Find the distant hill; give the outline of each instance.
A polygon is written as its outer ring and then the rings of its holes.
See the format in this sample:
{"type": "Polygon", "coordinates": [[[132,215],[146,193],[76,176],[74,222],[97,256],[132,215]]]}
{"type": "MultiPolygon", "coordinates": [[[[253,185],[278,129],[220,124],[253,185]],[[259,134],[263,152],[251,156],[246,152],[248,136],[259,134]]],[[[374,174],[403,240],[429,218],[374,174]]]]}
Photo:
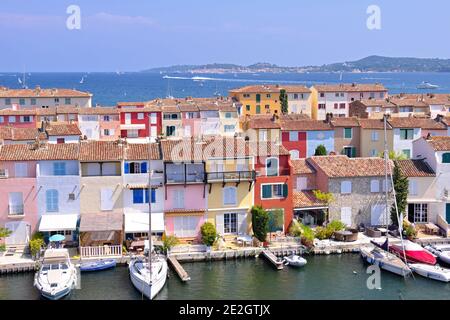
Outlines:
{"type": "Polygon", "coordinates": [[[450,72],[450,59],[427,58],[387,57],[373,55],[359,60],[328,64],[320,66],[286,67],[273,64],[260,62],[247,66],[223,63],[217,63],[201,65],[178,65],[166,67],[161,67],[144,70],[141,72],[156,73],[266,73],[284,73],[288,72],[292,73],[313,72],[450,72]]]}

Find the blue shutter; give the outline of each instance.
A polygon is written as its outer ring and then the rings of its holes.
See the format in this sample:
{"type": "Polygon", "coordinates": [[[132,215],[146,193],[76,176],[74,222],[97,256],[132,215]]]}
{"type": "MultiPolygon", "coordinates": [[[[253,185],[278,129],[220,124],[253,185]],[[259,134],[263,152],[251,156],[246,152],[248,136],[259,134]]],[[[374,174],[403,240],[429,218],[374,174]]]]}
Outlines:
{"type": "Polygon", "coordinates": [[[147,164],[148,163],[145,162],[141,163],[141,173],[147,173],[147,164]]]}
{"type": "Polygon", "coordinates": [[[149,189],[148,188],[144,189],[145,191],[145,203],[148,203],[149,201],[149,189]]]}
{"type": "Polygon", "coordinates": [[[151,192],[151,203],[155,203],[156,201],[156,189],[153,189],[152,187],[151,192]]]}
{"type": "Polygon", "coordinates": [[[133,189],[133,203],[137,204],[144,203],[143,200],[143,190],[141,189],[133,189]]]}
{"type": "Polygon", "coordinates": [[[270,185],[263,185],[262,188],[262,198],[266,199],[271,198],[272,198],[272,186],[270,185]]]}
{"type": "Polygon", "coordinates": [[[124,170],[127,175],[129,172],[129,163],[125,162],[124,165],[124,170]]]}

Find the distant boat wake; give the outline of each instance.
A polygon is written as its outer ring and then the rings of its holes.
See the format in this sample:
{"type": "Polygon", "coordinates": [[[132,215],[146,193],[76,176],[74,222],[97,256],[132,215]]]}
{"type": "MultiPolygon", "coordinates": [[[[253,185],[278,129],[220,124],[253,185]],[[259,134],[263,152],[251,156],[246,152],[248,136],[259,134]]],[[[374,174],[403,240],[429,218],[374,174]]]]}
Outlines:
{"type": "Polygon", "coordinates": [[[247,79],[225,78],[221,78],[203,77],[199,77],[197,76],[193,77],[189,77],[169,76],[166,75],[161,78],[166,79],[183,80],[202,81],[213,81],[234,82],[251,82],[256,83],[254,82],[261,83],[296,83],[302,84],[306,83],[315,82],[317,81],[306,81],[284,80],[266,80],[258,79],[260,80],[251,79],[247,79]]]}

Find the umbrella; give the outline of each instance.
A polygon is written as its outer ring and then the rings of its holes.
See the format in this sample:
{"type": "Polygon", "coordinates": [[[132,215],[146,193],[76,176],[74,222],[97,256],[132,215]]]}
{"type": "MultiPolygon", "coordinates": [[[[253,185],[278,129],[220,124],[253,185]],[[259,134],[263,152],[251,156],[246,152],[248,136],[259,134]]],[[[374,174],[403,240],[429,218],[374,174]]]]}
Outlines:
{"type": "Polygon", "coordinates": [[[58,234],[56,234],[54,235],[49,238],[50,243],[51,242],[57,242],[65,240],[65,236],[58,234]]]}

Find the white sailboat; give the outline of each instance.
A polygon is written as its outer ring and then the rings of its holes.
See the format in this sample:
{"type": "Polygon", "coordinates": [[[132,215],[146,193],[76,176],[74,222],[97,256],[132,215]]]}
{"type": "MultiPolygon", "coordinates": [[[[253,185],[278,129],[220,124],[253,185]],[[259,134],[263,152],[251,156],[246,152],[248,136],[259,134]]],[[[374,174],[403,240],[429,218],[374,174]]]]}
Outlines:
{"type": "Polygon", "coordinates": [[[75,287],[77,282],[77,272],[75,266],[71,263],[68,251],[67,249],[47,249],[44,254],[44,258],[40,270],[35,274],[34,285],[40,292],[43,297],[52,300],[58,300],[69,294],[75,287]]]}
{"type": "Polygon", "coordinates": [[[435,85],[425,81],[424,81],[416,87],[418,88],[416,89],[437,89],[440,87],[437,85],[435,85]]]}
{"type": "MultiPolygon", "coordinates": [[[[151,204],[151,200],[149,200],[149,221],[148,244],[149,242],[148,251],[148,258],[146,263],[143,258],[133,257],[129,263],[129,271],[131,280],[136,289],[149,299],[153,299],[161,290],[164,286],[166,281],[168,268],[167,262],[164,256],[153,254],[151,223],[152,209],[151,204]]],[[[151,177],[152,173],[151,166],[151,158],[149,157],[149,175],[148,188],[149,196],[151,193],[151,177]]],[[[151,154],[149,150],[149,154],[151,154]]]]}
{"type": "MultiPolygon", "coordinates": [[[[403,256],[403,260],[399,257],[389,252],[389,246],[388,237],[386,233],[386,242],[382,245],[376,244],[376,248],[361,248],[361,256],[367,263],[379,266],[382,269],[401,276],[406,277],[412,273],[406,261],[406,256],[403,256]]],[[[386,210],[385,215],[386,230],[389,223],[388,214],[389,202],[388,204],[389,190],[388,185],[389,167],[388,163],[389,159],[389,153],[387,143],[387,115],[384,115],[384,143],[385,149],[384,153],[385,167],[385,190],[386,210]]],[[[402,236],[402,219],[399,217],[397,204],[395,196],[395,192],[392,174],[391,172],[389,182],[392,187],[397,219],[399,223],[399,232],[402,236]]],[[[404,249],[403,239],[401,235],[401,245],[404,249]]]]}

